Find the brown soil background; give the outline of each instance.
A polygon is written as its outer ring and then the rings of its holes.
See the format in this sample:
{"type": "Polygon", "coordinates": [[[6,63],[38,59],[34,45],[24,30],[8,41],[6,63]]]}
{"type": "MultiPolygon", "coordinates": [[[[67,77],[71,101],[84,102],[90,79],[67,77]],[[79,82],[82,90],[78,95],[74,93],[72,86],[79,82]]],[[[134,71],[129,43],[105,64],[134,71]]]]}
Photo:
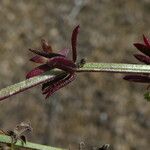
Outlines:
{"type": "MultiPolygon", "coordinates": [[[[11,129],[18,123],[26,120],[30,120],[34,130],[32,134],[29,138],[31,141],[58,147],[69,148],[69,144],[72,149],[77,149],[78,143],[83,141],[88,145],[97,146],[106,143],[111,144],[114,150],[148,150],[150,146],[149,140],[150,138],[150,104],[143,99],[143,94],[145,89],[144,85],[129,83],[121,79],[124,76],[119,74],[97,73],[83,73],[78,75],[77,80],[59,91],[47,100],[41,95],[40,86],[27,91],[0,102],[0,128],[5,129],[11,129]]],[[[41,38],[48,39],[54,49],[58,50],[66,47],[70,47],[70,40],[71,32],[75,25],[80,24],[81,28],[78,43],[78,56],[79,60],[83,57],[87,58],[87,62],[110,62],[133,63],[138,63],[132,55],[136,50],[132,43],[138,41],[142,41],[142,34],[149,35],[150,31],[150,0],[90,0],[85,3],[75,18],[70,14],[76,6],[73,0],[1,0],[0,5],[0,89],[25,79],[25,74],[36,65],[28,61],[32,54],[27,49],[32,48],[39,47],[41,38]]]]}

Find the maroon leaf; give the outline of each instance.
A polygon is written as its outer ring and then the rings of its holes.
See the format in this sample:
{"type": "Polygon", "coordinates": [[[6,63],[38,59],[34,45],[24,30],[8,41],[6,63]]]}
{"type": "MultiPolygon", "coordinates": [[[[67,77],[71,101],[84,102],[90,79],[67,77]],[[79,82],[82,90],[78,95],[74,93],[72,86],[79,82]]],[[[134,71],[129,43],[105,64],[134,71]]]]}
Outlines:
{"type": "Polygon", "coordinates": [[[123,78],[124,79],[128,81],[135,82],[147,83],[150,83],[150,77],[145,75],[128,75],[123,78]]]}
{"type": "Polygon", "coordinates": [[[50,59],[49,59],[47,63],[47,65],[53,68],[56,68],[61,69],[67,72],[71,73],[75,72],[76,66],[72,61],[67,59],[68,58],[62,57],[55,57],[50,59]]]}
{"type": "Polygon", "coordinates": [[[42,39],[41,42],[42,47],[43,51],[48,52],[46,53],[51,53],[52,51],[52,47],[50,46],[46,40],[42,39]]]}
{"type": "Polygon", "coordinates": [[[135,43],[134,46],[139,50],[146,55],[150,56],[150,48],[143,44],[137,43],[135,43]]]}
{"type": "Polygon", "coordinates": [[[62,74],[57,75],[54,79],[42,84],[42,91],[46,90],[51,84],[55,84],[54,83],[59,81],[60,80],[61,80],[67,76],[69,74],[64,73],[60,73],[62,74]]]}
{"type": "Polygon", "coordinates": [[[39,50],[35,49],[29,49],[30,51],[38,55],[48,58],[50,58],[58,56],[65,57],[63,55],[56,53],[47,53],[43,51],[43,52],[39,50]]]}
{"type": "Polygon", "coordinates": [[[72,47],[72,58],[74,62],[76,62],[77,56],[76,48],[77,42],[77,37],[79,30],[79,25],[76,27],[75,28],[72,33],[71,41],[72,47]]]}
{"type": "Polygon", "coordinates": [[[134,54],[135,58],[142,62],[146,64],[150,64],[150,57],[148,56],[143,55],[139,54],[134,54]]]}
{"type": "Polygon", "coordinates": [[[75,74],[69,74],[69,75],[62,79],[56,82],[55,82],[48,87],[47,89],[43,91],[43,94],[46,94],[45,100],[46,99],[50,96],[55,92],[61,88],[67,85],[72,81],[75,79],[75,74]]]}
{"type": "Polygon", "coordinates": [[[29,72],[27,73],[26,78],[28,79],[32,77],[37,76],[44,73],[45,72],[51,69],[53,69],[49,67],[49,66],[45,64],[40,66],[39,66],[35,68],[29,72]]]}
{"type": "Polygon", "coordinates": [[[43,63],[46,63],[47,62],[47,58],[44,58],[46,57],[36,55],[36,56],[33,57],[29,60],[36,63],[41,63],[39,64],[43,63]]]}
{"type": "Polygon", "coordinates": [[[150,47],[150,42],[143,34],[143,38],[145,45],[146,43],[146,46],[150,47]]]}

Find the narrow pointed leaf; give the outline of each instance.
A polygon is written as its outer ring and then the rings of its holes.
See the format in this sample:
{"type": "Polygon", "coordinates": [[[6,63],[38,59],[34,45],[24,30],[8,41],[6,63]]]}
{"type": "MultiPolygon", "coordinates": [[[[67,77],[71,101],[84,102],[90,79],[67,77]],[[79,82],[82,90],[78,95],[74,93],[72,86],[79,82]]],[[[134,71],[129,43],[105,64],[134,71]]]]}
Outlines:
{"type": "Polygon", "coordinates": [[[150,42],[143,34],[143,39],[145,44],[149,47],[150,47],[150,42]]]}
{"type": "Polygon", "coordinates": [[[139,50],[146,55],[150,56],[150,48],[144,45],[145,44],[135,43],[134,46],[139,50]]]}
{"type": "Polygon", "coordinates": [[[42,91],[43,91],[47,88],[52,84],[53,84],[58,81],[66,77],[67,75],[67,73],[63,72],[65,73],[62,73],[57,76],[52,80],[48,81],[47,82],[42,84],[42,91]]]}
{"type": "Polygon", "coordinates": [[[45,64],[40,66],[39,66],[35,68],[29,72],[27,73],[26,78],[28,79],[32,77],[40,75],[47,71],[52,69],[52,68],[45,64]]]}
{"type": "Polygon", "coordinates": [[[77,38],[79,30],[79,25],[73,30],[71,39],[72,49],[72,58],[74,62],[76,62],[77,56],[76,48],[77,44],[77,38]]]}
{"type": "Polygon", "coordinates": [[[65,57],[63,55],[56,53],[47,53],[43,51],[43,52],[39,50],[35,49],[29,49],[30,51],[38,55],[48,58],[50,58],[58,56],[65,57]]]}
{"type": "Polygon", "coordinates": [[[67,85],[75,79],[75,74],[69,74],[67,77],[60,80],[56,82],[50,86],[44,91],[43,90],[43,94],[46,94],[46,98],[45,96],[46,99],[53,94],[58,90],[63,87],[67,85]]]}
{"type": "Polygon", "coordinates": [[[135,82],[146,83],[150,83],[150,77],[149,76],[139,75],[128,75],[123,78],[124,79],[128,81],[135,82]]]}
{"type": "Polygon", "coordinates": [[[142,62],[146,64],[150,64],[150,57],[148,56],[143,55],[139,54],[134,54],[135,58],[141,62],[142,62]]]}
{"type": "Polygon", "coordinates": [[[37,55],[33,57],[29,60],[36,63],[41,63],[39,64],[43,63],[46,63],[47,62],[47,58],[40,56],[37,55]]]}

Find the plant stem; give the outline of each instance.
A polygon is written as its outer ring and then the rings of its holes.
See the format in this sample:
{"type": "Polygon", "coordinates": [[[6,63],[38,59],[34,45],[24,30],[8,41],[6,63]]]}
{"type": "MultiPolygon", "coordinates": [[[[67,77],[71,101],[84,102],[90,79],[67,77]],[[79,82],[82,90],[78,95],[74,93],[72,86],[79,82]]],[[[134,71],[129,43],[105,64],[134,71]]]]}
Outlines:
{"type": "Polygon", "coordinates": [[[83,67],[78,69],[77,72],[104,72],[119,73],[134,73],[138,74],[136,73],[143,74],[141,73],[150,74],[150,67],[149,65],[129,64],[113,63],[86,63],[83,67]]]}
{"type": "MultiPolygon", "coordinates": [[[[110,63],[87,63],[83,65],[84,66],[76,70],[77,73],[84,72],[101,72],[118,73],[125,73],[146,74],[150,74],[150,65],[129,64],[124,64],[110,63]]],[[[7,87],[1,90],[0,91],[0,100],[2,100],[6,98],[21,92],[35,86],[43,83],[49,80],[53,80],[54,77],[59,74],[63,72],[65,72],[57,69],[55,69],[50,71],[49,71],[42,75],[31,78],[7,87]]]]}
{"type": "Polygon", "coordinates": [[[49,71],[42,75],[31,78],[18,83],[14,84],[2,89],[1,91],[0,89],[0,100],[2,100],[16,94],[24,91],[30,88],[43,83],[47,81],[52,80],[56,75],[61,74],[59,73],[63,71],[55,70],[53,71],[49,71]]]}
{"type": "MultiPolygon", "coordinates": [[[[25,143],[27,144],[23,144],[19,139],[13,146],[15,148],[16,147],[20,148],[18,147],[22,148],[20,147],[24,148],[38,150],[66,150],[61,148],[56,148],[44,145],[34,143],[28,142],[25,143]]],[[[11,144],[12,139],[11,138],[11,137],[4,135],[0,135],[0,143],[11,144]]]]}

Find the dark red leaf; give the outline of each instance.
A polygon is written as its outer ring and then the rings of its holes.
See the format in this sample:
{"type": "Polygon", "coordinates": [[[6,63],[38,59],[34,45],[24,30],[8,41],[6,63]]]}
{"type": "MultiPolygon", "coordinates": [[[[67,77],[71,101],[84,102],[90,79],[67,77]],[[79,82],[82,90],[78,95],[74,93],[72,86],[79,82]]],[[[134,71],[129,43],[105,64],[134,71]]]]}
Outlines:
{"type": "Polygon", "coordinates": [[[47,65],[53,68],[57,68],[63,70],[67,72],[72,73],[75,71],[76,67],[76,66],[73,62],[73,61],[66,59],[68,58],[62,57],[56,57],[49,59],[49,61],[47,63],[47,65]]]}
{"type": "Polygon", "coordinates": [[[29,60],[36,63],[41,63],[39,64],[43,63],[46,63],[47,62],[47,58],[44,58],[46,57],[36,55],[36,56],[33,57],[29,60]]]}
{"type": "Polygon", "coordinates": [[[60,74],[55,77],[54,78],[54,79],[42,84],[42,91],[46,90],[48,87],[56,82],[59,82],[57,81],[61,80],[67,76],[69,74],[63,73],[60,74]]]}
{"type": "Polygon", "coordinates": [[[149,39],[147,39],[143,34],[143,38],[145,45],[146,43],[146,46],[150,47],[150,43],[149,39]]]}
{"type": "Polygon", "coordinates": [[[128,75],[123,78],[124,79],[128,81],[135,82],[146,83],[150,83],[150,77],[145,75],[128,75]]]}
{"type": "Polygon", "coordinates": [[[135,43],[134,46],[139,50],[146,55],[150,56],[150,48],[143,44],[137,43],[135,43]]]}
{"type": "Polygon", "coordinates": [[[72,81],[75,79],[75,74],[69,74],[69,75],[62,79],[50,85],[47,89],[43,91],[43,94],[46,94],[46,98],[45,96],[46,99],[58,90],[63,87],[67,85],[72,81]]]}
{"type": "Polygon", "coordinates": [[[76,48],[77,42],[77,37],[79,30],[79,25],[76,27],[75,28],[72,33],[71,41],[72,47],[72,58],[74,62],[76,62],[77,56],[76,48]]]}
{"type": "Polygon", "coordinates": [[[146,64],[150,64],[150,57],[148,56],[143,55],[139,54],[134,54],[135,58],[137,59],[141,62],[145,63],[146,64]]]}
{"type": "Polygon", "coordinates": [[[56,53],[46,53],[46,52],[35,49],[29,49],[30,51],[38,55],[48,58],[50,58],[58,56],[65,57],[63,55],[56,53]]]}
{"type": "Polygon", "coordinates": [[[53,69],[49,67],[49,66],[45,64],[40,66],[39,66],[35,68],[29,72],[27,73],[26,78],[28,79],[32,77],[37,76],[44,73],[45,72],[51,69],[53,69]]]}

